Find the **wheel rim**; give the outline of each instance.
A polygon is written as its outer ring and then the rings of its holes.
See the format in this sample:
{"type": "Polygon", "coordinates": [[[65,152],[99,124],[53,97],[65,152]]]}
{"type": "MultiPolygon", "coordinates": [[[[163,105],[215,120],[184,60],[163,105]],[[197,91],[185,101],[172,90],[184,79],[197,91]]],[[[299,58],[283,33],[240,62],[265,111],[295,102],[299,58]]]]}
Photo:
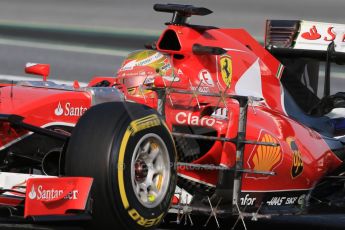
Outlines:
{"type": "Polygon", "coordinates": [[[143,136],[136,145],[131,163],[131,179],[134,192],[137,198],[144,207],[153,208],[160,204],[164,198],[167,192],[170,181],[170,157],[166,146],[163,140],[157,134],[150,133],[143,136]]]}

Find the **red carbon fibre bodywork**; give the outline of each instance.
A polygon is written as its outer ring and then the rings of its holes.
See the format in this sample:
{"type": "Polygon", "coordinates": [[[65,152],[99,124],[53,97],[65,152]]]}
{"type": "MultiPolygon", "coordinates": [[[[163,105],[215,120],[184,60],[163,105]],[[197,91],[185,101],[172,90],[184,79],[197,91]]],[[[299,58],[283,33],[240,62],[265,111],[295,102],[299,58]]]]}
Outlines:
{"type": "Polygon", "coordinates": [[[1,88],[1,97],[0,110],[2,114],[16,114],[25,117],[25,122],[38,126],[45,126],[51,123],[61,122],[64,123],[75,124],[79,118],[91,105],[91,97],[90,93],[83,91],[69,91],[57,89],[20,86],[15,85],[1,88]],[[59,108],[59,103],[64,111],[64,114],[55,113],[55,109],[59,108]],[[67,112],[66,108],[70,108],[67,112]]]}
{"type": "MultiPolygon", "coordinates": [[[[163,86],[193,92],[189,94],[167,91],[164,112],[166,122],[172,133],[176,127],[203,127],[214,132],[218,138],[237,138],[240,111],[238,101],[227,97],[210,97],[199,93],[217,93],[221,95],[239,95],[261,98],[264,100],[251,103],[248,108],[246,139],[260,142],[277,143],[277,147],[246,144],[244,153],[243,168],[264,172],[274,172],[276,176],[271,176],[244,172],[241,182],[241,192],[302,191],[311,190],[328,174],[335,170],[343,163],[331,149],[319,133],[289,116],[284,105],[284,93],[281,81],[284,66],[243,29],[223,29],[173,25],[169,25],[157,42],[157,50],[170,58],[172,70],[177,79],[164,79],[153,71],[150,77],[157,78],[153,81],[159,88],[163,86]],[[193,51],[195,44],[225,49],[226,53],[219,55],[197,54],[193,51]],[[167,40],[176,42],[172,49],[166,46],[167,40]],[[217,116],[218,108],[222,116],[217,116]]],[[[11,85],[0,88],[1,93],[0,114],[16,114],[25,118],[25,123],[40,127],[46,127],[56,125],[71,126],[75,125],[84,112],[93,105],[93,94],[87,90],[79,88],[76,83],[74,88],[66,90],[49,87],[33,87],[26,85],[11,85]]],[[[109,83],[107,87],[119,88],[127,100],[158,108],[159,95],[146,85],[147,76],[135,75],[137,70],[133,68],[130,76],[123,74],[123,69],[119,70],[118,76],[114,78],[104,77],[96,77],[89,82],[88,88],[95,87],[105,81],[109,83]],[[134,87],[139,82],[144,89],[134,87]]],[[[236,147],[234,143],[215,140],[208,149],[204,149],[201,157],[189,163],[222,166],[226,168],[234,168],[236,161],[236,147]]],[[[180,167],[177,172],[183,178],[213,187],[217,186],[219,172],[215,170],[198,170],[180,167]]],[[[47,208],[45,203],[30,200],[25,207],[25,216],[47,214],[62,214],[71,207],[60,203],[56,208],[47,208]]],[[[19,129],[12,130],[5,121],[0,122],[3,131],[0,139],[0,151],[29,132],[19,129]]],[[[83,209],[88,192],[84,192],[82,203],[72,204],[73,208],[83,209]]],[[[87,181],[77,186],[86,191],[91,186],[91,182],[87,181]]],[[[73,192],[72,188],[59,195],[59,202],[63,203],[67,193],[73,192]]],[[[64,178],[47,179],[48,183],[60,183],[64,178]]],[[[0,199],[0,203],[16,203],[16,201],[0,199]]],[[[148,68],[138,66],[139,71],[152,71],[148,68]]],[[[32,187],[33,180],[28,180],[28,188],[32,187]]],[[[26,197],[30,196],[30,190],[26,190],[26,197]]]]}
{"type": "Polygon", "coordinates": [[[32,178],[27,180],[26,185],[27,186],[25,204],[24,217],[43,215],[63,215],[69,210],[85,210],[86,205],[93,179],[92,178],[76,177],[66,177],[64,178],[32,178]]]}
{"type": "MultiPolygon", "coordinates": [[[[224,56],[229,56],[232,61],[232,74],[231,85],[226,92],[230,94],[244,94],[262,97],[265,101],[254,107],[249,107],[248,111],[247,134],[247,139],[261,141],[264,135],[270,135],[280,146],[279,160],[273,165],[262,169],[276,172],[278,176],[261,176],[250,174],[245,174],[242,180],[242,191],[265,191],[308,190],[313,188],[325,175],[338,167],[342,162],[331,150],[318,133],[311,129],[288,117],[285,113],[281,95],[282,91],[280,81],[282,64],[261,46],[245,31],[241,29],[211,29],[204,31],[192,28],[170,25],[158,41],[158,50],[174,55],[184,55],[183,59],[173,58],[173,65],[180,80],[172,83],[172,88],[184,88],[190,90],[196,89],[199,84],[207,91],[216,92],[226,89],[226,85],[222,77],[219,64],[219,56],[211,55],[193,55],[192,48],[195,43],[207,46],[216,46],[224,48],[228,51],[224,56]],[[294,178],[291,173],[294,162],[293,152],[287,141],[290,137],[294,139],[302,156],[302,172],[294,178]],[[181,50],[175,51],[161,49],[159,45],[167,32],[174,31],[181,46],[181,50]],[[204,70],[208,71],[211,77],[210,84],[200,83],[199,75],[204,70]],[[246,77],[250,79],[244,87],[238,87],[239,82],[246,77]],[[246,92],[245,87],[252,91],[246,92]],[[245,75],[250,71],[251,76],[245,75]],[[257,69],[253,70],[255,64],[257,69]],[[215,83],[220,82],[220,86],[215,83]],[[257,83],[262,85],[252,85],[257,83]]],[[[221,101],[219,106],[228,108],[228,119],[222,120],[202,115],[202,110],[219,105],[219,98],[214,98],[198,96],[198,101],[202,107],[198,109],[197,100],[190,95],[170,94],[171,99],[174,105],[167,103],[166,110],[167,121],[169,126],[178,125],[192,125],[210,127],[216,130],[219,137],[233,138],[237,133],[237,128],[239,113],[239,107],[236,101],[228,99],[225,106],[221,101]],[[186,110],[178,109],[179,105],[186,105],[190,103],[191,107],[186,110]],[[207,123],[207,119],[216,120],[207,123]],[[190,108],[196,108],[192,112],[190,108]]],[[[192,163],[221,165],[233,168],[235,160],[235,145],[231,143],[223,143],[216,141],[212,148],[204,155],[192,163]]],[[[179,173],[186,178],[210,185],[215,187],[218,179],[218,172],[188,170],[181,168],[179,173]]],[[[253,169],[255,166],[252,161],[258,151],[259,146],[247,145],[245,148],[244,167],[253,169]]],[[[270,160],[264,158],[260,161],[270,160]]],[[[256,164],[264,164],[262,161],[256,164]]]]}
{"type": "MultiPolygon", "coordinates": [[[[242,191],[277,191],[312,189],[319,180],[323,178],[326,174],[337,168],[342,163],[332,152],[318,133],[278,113],[273,113],[262,107],[257,107],[255,113],[249,111],[247,131],[247,139],[261,141],[264,134],[272,135],[280,145],[281,150],[281,158],[275,167],[264,169],[276,172],[278,176],[259,176],[251,174],[245,174],[242,186],[242,191]],[[303,173],[294,179],[291,175],[291,168],[293,164],[293,153],[286,140],[290,137],[297,139],[297,144],[302,154],[303,164],[303,173]],[[256,122],[250,122],[252,120],[256,122]]],[[[233,167],[235,160],[235,145],[231,143],[220,144],[222,143],[217,141],[206,155],[192,163],[223,165],[227,167],[233,167]]],[[[209,171],[187,170],[180,170],[181,174],[215,186],[217,182],[217,172],[210,173],[209,171]]],[[[247,145],[245,150],[244,163],[244,168],[253,168],[252,160],[259,146],[247,145]]],[[[223,128],[224,131],[219,133],[219,136],[225,135],[230,138],[236,134],[235,130],[227,130],[223,128]]],[[[237,105],[233,105],[233,114],[238,114],[237,105]]],[[[236,125],[238,116],[233,115],[233,121],[236,125]]]]}

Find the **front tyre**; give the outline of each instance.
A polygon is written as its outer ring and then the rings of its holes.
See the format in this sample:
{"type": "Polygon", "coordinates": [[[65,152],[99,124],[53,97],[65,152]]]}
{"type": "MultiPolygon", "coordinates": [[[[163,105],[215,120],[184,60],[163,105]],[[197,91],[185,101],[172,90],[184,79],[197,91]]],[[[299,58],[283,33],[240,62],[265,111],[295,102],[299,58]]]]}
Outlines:
{"type": "Polygon", "coordinates": [[[97,105],[88,110],[80,119],[74,129],[67,148],[65,162],[66,175],[73,176],[87,176],[95,178],[91,190],[93,226],[109,226],[121,229],[146,229],[158,226],[169,208],[176,184],[176,171],[175,167],[176,153],[174,143],[169,131],[164,123],[154,111],[145,106],[133,103],[113,102],[97,105]]]}

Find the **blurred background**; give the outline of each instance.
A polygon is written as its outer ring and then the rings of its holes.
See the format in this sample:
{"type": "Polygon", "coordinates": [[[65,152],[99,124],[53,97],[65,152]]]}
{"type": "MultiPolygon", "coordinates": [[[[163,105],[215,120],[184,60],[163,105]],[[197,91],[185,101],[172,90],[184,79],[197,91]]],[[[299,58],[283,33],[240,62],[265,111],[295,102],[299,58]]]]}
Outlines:
{"type": "Polygon", "coordinates": [[[259,41],[263,40],[266,19],[302,19],[340,23],[344,22],[345,0],[216,0],[210,1],[194,0],[188,1],[128,0],[124,1],[112,0],[0,0],[0,75],[20,76],[24,75],[23,69],[26,62],[43,62],[52,64],[51,77],[56,79],[88,81],[93,75],[114,75],[124,56],[131,50],[141,48],[145,42],[153,41],[164,27],[164,22],[169,21],[171,17],[169,14],[154,12],[152,8],[154,3],[169,3],[192,4],[198,6],[203,6],[213,10],[213,14],[203,17],[194,16],[190,23],[212,25],[220,27],[240,27],[245,28],[259,41]]]}
{"type": "Polygon", "coordinates": [[[196,0],[189,1],[173,0],[166,1],[152,0],[128,0],[124,1],[114,0],[1,0],[0,5],[0,20],[12,22],[27,23],[36,23],[68,25],[74,25],[86,27],[95,27],[119,29],[141,30],[160,31],[163,27],[163,22],[167,21],[171,17],[163,13],[155,13],[152,8],[153,4],[158,3],[171,3],[192,4],[196,6],[204,6],[214,11],[214,13],[205,17],[196,17],[192,18],[192,22],[225,27],[242,27],[247,28],[249,32],[257,36],[263,36],[264,24],[265,19],[301,19],[344,23],[345,0],[238,0],[214,0],[210,1],[196,0]]]}

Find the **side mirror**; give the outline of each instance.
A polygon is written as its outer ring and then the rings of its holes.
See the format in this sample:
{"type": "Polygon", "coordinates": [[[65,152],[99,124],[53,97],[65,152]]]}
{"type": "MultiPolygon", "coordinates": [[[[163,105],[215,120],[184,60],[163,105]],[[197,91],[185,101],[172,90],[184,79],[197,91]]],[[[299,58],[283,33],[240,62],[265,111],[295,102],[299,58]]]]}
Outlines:
{"type": "Polygon", "coordinates": [[[46,81],[48,76],[50,72],[50,65],[48,64],[29,63],[28,63],[27,63],[25,67],[25,73],[37,75],[39,75],[43,77],[43,81],[46,81]]]}
{"type": "Polygon", "coordinates": [[[154,86],[158,88],[165,88],[166,86],[166,84],[162,76],[157,76],[154,80],[154,86]]]}
{"type": "Polygon", "coordinates": [[[166,76],[164,77],[160,76],[156,76],[158,77],[155,77],[153,85],[157,88],[166,88],[171,87],[176,89],[187,90],[188,88],[188,83],[176,76],[175,78],[166,76]]]}

